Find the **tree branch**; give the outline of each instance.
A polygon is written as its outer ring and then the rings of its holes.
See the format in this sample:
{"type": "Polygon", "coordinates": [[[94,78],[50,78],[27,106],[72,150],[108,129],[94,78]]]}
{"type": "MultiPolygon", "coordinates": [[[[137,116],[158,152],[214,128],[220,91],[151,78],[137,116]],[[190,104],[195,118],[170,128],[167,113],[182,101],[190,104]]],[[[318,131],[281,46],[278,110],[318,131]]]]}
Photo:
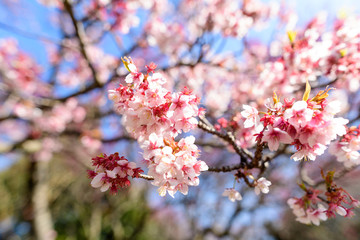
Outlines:
{"type": "Polygon", "coordinates": [[[198,124],[198,127],[206,132],[217,136],[229,143],[234,149],[236,153],[240,156],[240,165],[243,167],[248,166],[247,158],[248,160],[248,158],[252,159],[252,157],[236,144],[235,139],[235,138],[231,132],[226,132],[226,134],[221,133],[215,130],[215,128],[209,123],[207,123],[207,120],[203,118],[200,118],[200,120],[198,124]]]}

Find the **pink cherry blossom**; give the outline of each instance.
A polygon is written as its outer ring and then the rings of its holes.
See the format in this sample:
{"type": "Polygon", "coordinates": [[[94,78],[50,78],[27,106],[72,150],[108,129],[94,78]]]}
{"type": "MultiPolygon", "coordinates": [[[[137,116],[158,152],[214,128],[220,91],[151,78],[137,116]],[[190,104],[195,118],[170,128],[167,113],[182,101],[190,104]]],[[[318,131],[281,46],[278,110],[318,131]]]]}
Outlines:
{"type": "Polygon", "coordinates": [[[308,220],[310,221],[308,222],[318,226],[320,225],[320,221],[325,221],[327,220],[326,209],[323,205],[319,204],[317,209],[311,210],[309,209],[306,211],[308,220]]]}
{"type": "Polygon", "coordinates": [[[244,127],[247,128],[249,128],[255,126],[255,127],[259,124],[260,118],[258,114],[258,113],[257,109],[248,105],[243,105],[244,110],[241,113],[242,116],[246,119],[244,123],[244,127]]]}
{"type": "Polygon", "coordinates": [[[292,159],[294,159],[294,161],[298,161],[304,158],[307,159],[314,161],[316,158],[316,156],[321,155],[323,154],[326,148],[327,147],[321,144],[316,144],[312,147],[311,147],[307,145],[302,145],[302,148],[291,156],[292,159]]]}
{"type": "Polygon", "coordinates": [[[307,108],[308,104],[304,101],[299,101],[294,103],[291,109],[287,109],[284,114],[284,119],[286,120],[296,128],[300,128],[301,126],[305,126],[312,118],[313,112],[312,110],[307,108]]]}
{"type": "MultiPolygon", "coordinates": [[[[208,170],[208,166],[202,161],[197,160],[199,149],[194,145],[195,139],[193,136],[189,136],[180,140],[178,143],[170,141],[164,141],[172,145],[162,147],[160,151],[156,148],[149,156],[154,156],[146,160],[149,166],[149,170],[148,174],[154,177],[152,184],[159,187],[158,191],[161,196],[165,196],[168,192],[170,196],[174,197],[174,194],[178,191],[186,195],[188,190],[188,186],[196,186],[200,183],[198,177],[202,171],[208,170]]],[[[142,146],[146,147],[147,143],[142,146]]]]}
{"type": "Polygon", "coordinates": [[[99,156],[92,159],[92,164],[95,168],[95,170],[88,170],[89,177],[92,178],[91,185],[95,188],[100,188],[100,191],[106,192],[110,187],[111,193],[116,193],[119,188],[126,187],[130,185],[130,181],[128,179],[129,176],[133,178],[139,177],[139,174],[143,172],[140,168],[137,168],[135,163],[129,161],[124,157],[119,157],[118,153],[108,155],[104,154],[99,156]]]}
{"type": "Polygon", "coordinates": [[[262,139],[262,142],[267,142],[268,146],[271,151],[275,151],[279,148],[279,144],[281,143],[288,144],[292,143],[293,139],[291,138],[287,132],[283,131],[278,128],[274,128],[271,126],[269,126],[267,130],[264,131],[264,135],[262,139]]]}

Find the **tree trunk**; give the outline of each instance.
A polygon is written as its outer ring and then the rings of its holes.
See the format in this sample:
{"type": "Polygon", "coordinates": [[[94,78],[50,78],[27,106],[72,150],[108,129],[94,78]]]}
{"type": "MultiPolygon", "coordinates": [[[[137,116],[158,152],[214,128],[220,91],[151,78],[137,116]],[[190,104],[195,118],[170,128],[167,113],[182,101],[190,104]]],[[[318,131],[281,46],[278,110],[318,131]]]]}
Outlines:
{"type": "Polygon", "coordinates": [[[36,239],[41,240],[50,240],[55,239],[56,235],[56,231],[54,230],[51,215],[49,208],[48,199],[48,183],[49,161],[42,161],[40,162],[36,162],[36,167],[34,172],[35,176],[35,184],[33,193],[32,200],[34,215],[34,227],[36,239]]]}

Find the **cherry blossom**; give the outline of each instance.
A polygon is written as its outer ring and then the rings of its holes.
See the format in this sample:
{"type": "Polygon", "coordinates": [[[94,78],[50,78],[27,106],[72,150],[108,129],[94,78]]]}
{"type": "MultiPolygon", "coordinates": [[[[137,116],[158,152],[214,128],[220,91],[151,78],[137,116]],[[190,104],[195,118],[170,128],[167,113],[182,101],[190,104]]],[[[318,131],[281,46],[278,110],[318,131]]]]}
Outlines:
{"type": "Polygon", "coordinates": [[[92,177],[91,185],[95,188],[100,188],[100,191],[104,192],[110,189],[111,193],[116,193],[120,187],[121,188],[126,187],[130,185],[130,181],[128,179],[129,176],[133,178],[139,177],[139,174],[143,172],[140,168],[137,168],[135,162],[130,162],[124,157],[120,157],[118,153],[108,155],[103,154],[92,159],[92,165],[95,166],[95,170],[89,170],[88,172],[91,179],[92,177]]]}
{"type": "Polygon", "coordinates": [[[256,195],[259,195],[260,193],[261,192],[265,194],[269,193],[269,187],[271,184],[271,182],[266,179],[267,178],[262,177],[260,178],[254,182],[255,186],[254,192],[255,190],[256,195]]]}
{"type": "MultiPolygon", "coordinates": [[[[199,183],[199,178],[200,172],[208,170],[208,167],[205,162],[197,160],[199,152],[198,147],[194,144],[195,138],[191,136],[181,139],[178,143],[172,140],[164,140],[162,146],[155,146],[151,140],[145,141],[142,147],[147,154],[146,155],[151,158],[146,159],[149,169],[148,174],[154,177],[152,184],[159,187],[159,193],[161,196],[165,196],[167,192],[173,197],[178,190],[186,196],[188,192],[188,186],[197,186],[199,183]]],[[[156,135],[151,135],[151,138],[156,138],[156,135]]]]}
{"type": "Polygon", "coordinates": [[[304,206],[302,206],[303,202],[300,200],[294,198],[290,198],[288,201],[288,205],[292,208],[294,215],[297,217],[296,220],[304,224],[311,224],[311,223],[317,226],[321,225],[320,224],[320,221],[325,221],[327,220],[326,209],[322,204],[320,204],[315,208],[309,208],[304,211],[304,206]]]}
{"type": "Polygon", "coordinates": [[[359,128],[353,127],[349,127],[351,128],[347,129],[346,134],[338,141],[334,142],[330,145],[329,152],[334,155],[335,155],[338,161],[343,163],[346,168],[350,168],[356,166],[360,164],[360,152],[359,154],[360,146],[360,133],[359,128]]]}
{"type": "Polygon", "coordinates": [[[233,188],[227,188],[229,189],[225,189],[222,195],[223,196],[228,197],[230,201],[234,202],[237,201],[241,201],[242,199],[242,197],[240,193],[233,188]]]}
{"type": "Polygon", "coordinates": [[[323,191],[310,188],[306,188],[304,184],[299,186],[306,192],[302,198],[290,198],[287,202],[290,208],[292,209],[297,221],[306,224],[313,224],[318,226],[320,223],[320,221],[326,221],[328,218],[335,217],[335,213],[341,216],[345,217],[349,217],[353,214],[351,206],[358,206],[358,201],[354,199],[351,195],[342,188],[337,186],[334,181],[334,171],[330,171],[325,175],[323,172],[321,173],[324,180],[327,188],[325,192],[326,200],[327,207],[326,207],[320,203],[324,199],[318,195],[323,194],[323,191]],[[346,207],[346,205],[350,205],[350,207],[346,207]]]}
{"type": "MultiPolygon", "coordinates": [[[[261,120],[265,127],[258,136],[262,143],[266,142],[271,151],[276,151],[281,143],[294,145],[297,151],[290,157],[296,161],[303,159],[308,159],[314,161],[316,157],[323,154],[329,144],[338,137],[346,134],[346,125],[349,121],[343,118],[334,116],[340,111],[339,102],[333,101],[328,102],[326,98],[330,89],[324,91],[320,91],[315,97],[309,99],[309,95],[311,90],[309,83],[307,83],[305,92],[302,101],[289,100],[285,99],[285,104],[279,104],[280,100],[274,92],[273,105],[282,106],[275,109],[267,107],[268,111],[261,120]]],[[[265,106],[269,106],[269,101],[267,101],[265,106]]]]}
{"type": "Polygon", "coordinates": [[[248,105],[243,105],[244,111],[241,112],[241,115],[246,119],[244,123],[244,127],[247,128],[249,128],[255,126],[255,127],[259,124],[260,118],[258,114],[258,113],[257,109],[248,105]]]}
{"type": "Polygon", "coordinates": [[[299,102],[295,102],[291,108],[292,109],[287,109],[284,113],[284,119],[288,121],[290,124],[296,128],[301,128],[301,126],[305,126],[312,118],[313,112],[314,111],[308,108],[307,107],[307,102],[303,101],[297,101],[299,102]]]}
{"type": "Polygon", "coordinates": [[[1,66],[0,69],[3,73],[1,78],[3,83],[7,86],[18,89],[17,91],[19,91],[26,95],[36,94],[46,96],[48,92],[48,86],[40,81],[40,75],[42,72],[42,68],[28,55],[19,49],[17,40],[8,38],[10,39],[0,39],[0,62],[1,66]]]}
{"type": "Polygon", "coordinates": [[[293,139],[290,137],[288,133],[278,128],[274,128],[271,126],[270,125],[268,129],[264,131],[264,135],[262,139],[263,142],[267,142],[268,144],[268,146],[271,151],[275,151],[279,148],[279,144],[281,143],[288,144],[292,143],[293,139]]]}
{"type": "Polygon", "coordinates": [[[116,110],[123,115],[123,123],[129,133],[131,134],[141,142],[149,137],[152,132],[158,135],[164,135],[164,137],[176,137],[182,131],[188,131],[196,126],[197,122],[195,117],[199,115],[199,109],[197,105],[199,100],[196,96],[192,95],[192,92],[186,88],[181,92],[171,93],[163,87],[165,81],[160,74],[156,73],[147,73],[146,78],[142,77],[136,77],[141,75],[133,64],[131,59],[128,59],[128,62],[125,62],[125,66],[129,69],[130,73],[126,78],[130,85],[126,86],[121,85],[115,90],[109,90],[109,98],[114,101],[116,110]]]}

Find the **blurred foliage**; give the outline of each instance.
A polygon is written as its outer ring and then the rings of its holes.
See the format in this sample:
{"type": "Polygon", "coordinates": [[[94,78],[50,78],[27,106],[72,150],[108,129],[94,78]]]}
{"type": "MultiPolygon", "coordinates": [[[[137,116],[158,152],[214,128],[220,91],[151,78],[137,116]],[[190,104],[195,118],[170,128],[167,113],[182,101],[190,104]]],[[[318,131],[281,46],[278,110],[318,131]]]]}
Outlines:
{"type": "MultiPolygon", "coordinates": [[[[90,185],[90,180],[86,178],[86,171],[83,165],[74,162],[61,160],[56,158],[49,164],[48,179],[49,189],[48,196],[54,227],[57,233],[57,239],[64,240],[87,239],[91,240],[108,239],[186,239],[190,232],[177,231],[182,227],[177,225],[178,221],[173,221],[174,215],[167,213],[165,209],[151,209],[148,204],[147,184],[137,184],[114,195],[107,193],[102,193],[97,189],[93,189],[90,185]],[[164,217],[158,217],[161,212],[165,213],[164,217]]],[[[8,219],[12,220],[12,229],[8,229],[7,233],[0,235],[0,239],[32,239],[32,232],[21,230],[25,223],[31,223],[32,218],[31,209],[31,190],[32,184],[31,173],[34,168],[29,159],[22,159],[0,174],[0,224],[8,219]]],[[[353,219],[337,218],[322,222],[319,227],[304,225],[297,222],[290,210],[283,215],[283,221],[268,223],[267,227],[268,237],[281,240],[301,240],[305,239],[318,240],[355,240],[360,239],[360,223],[358,213],[353,219]]],[[[228,236],[217,236],[205,234],[211,230],[206,228],[205,232],[198,232],[199,239],[207,238],[213,239],[234,239],[228,236]]],[[[246,239],[241,233],[236,239],[246,239]]],[[[187,202],[179,203],[187,206],[187,202]]]]}
{"type": "Polygon", "coordinates": [[[24,208],[27,200],[25,195],[27,188],[27,181],[29,177],[27,169],[29,164],[22,160],[15,164],[6,171],[0,172],[0,194],[1,198],[0,211],[0,220],[13,216],[14,214],[18,215],[22,215],[21,212],[24,208]]]}
{"type": "MultiPolygon", "coordinates": [[[[86,178],[86,172],[84,168],[65,165],[59,160],[56,159],[50,162],[49,179],[49,199],[50,209],[58,239],[70,240],[75,239],[158,239],[158,236],[162,236],[162,239],[174,239],[165,234],[164,225],[154,218],[153,210],[147,205],[145,188],[138,188],[134,186],[130,189],[126,189],[114,196],[99,191],[94,189],[90,186],[90,180],[86,178]]],[[[24,159],[14,164],[12,167],[0,173],[0,194],[1,198],[0,211],[0,221],[11,218],[15,221],[10,234],[4,235],[6,237],[12,236],[15,240],[15,229],[26,221],[30,221],[26,219],[26,205],[30,201],[29,192],[29,171],[31,164],[28,160],[24,159]]],[[[23,235],[23,239],[31,239],[30,233],[23,235]]]]}

